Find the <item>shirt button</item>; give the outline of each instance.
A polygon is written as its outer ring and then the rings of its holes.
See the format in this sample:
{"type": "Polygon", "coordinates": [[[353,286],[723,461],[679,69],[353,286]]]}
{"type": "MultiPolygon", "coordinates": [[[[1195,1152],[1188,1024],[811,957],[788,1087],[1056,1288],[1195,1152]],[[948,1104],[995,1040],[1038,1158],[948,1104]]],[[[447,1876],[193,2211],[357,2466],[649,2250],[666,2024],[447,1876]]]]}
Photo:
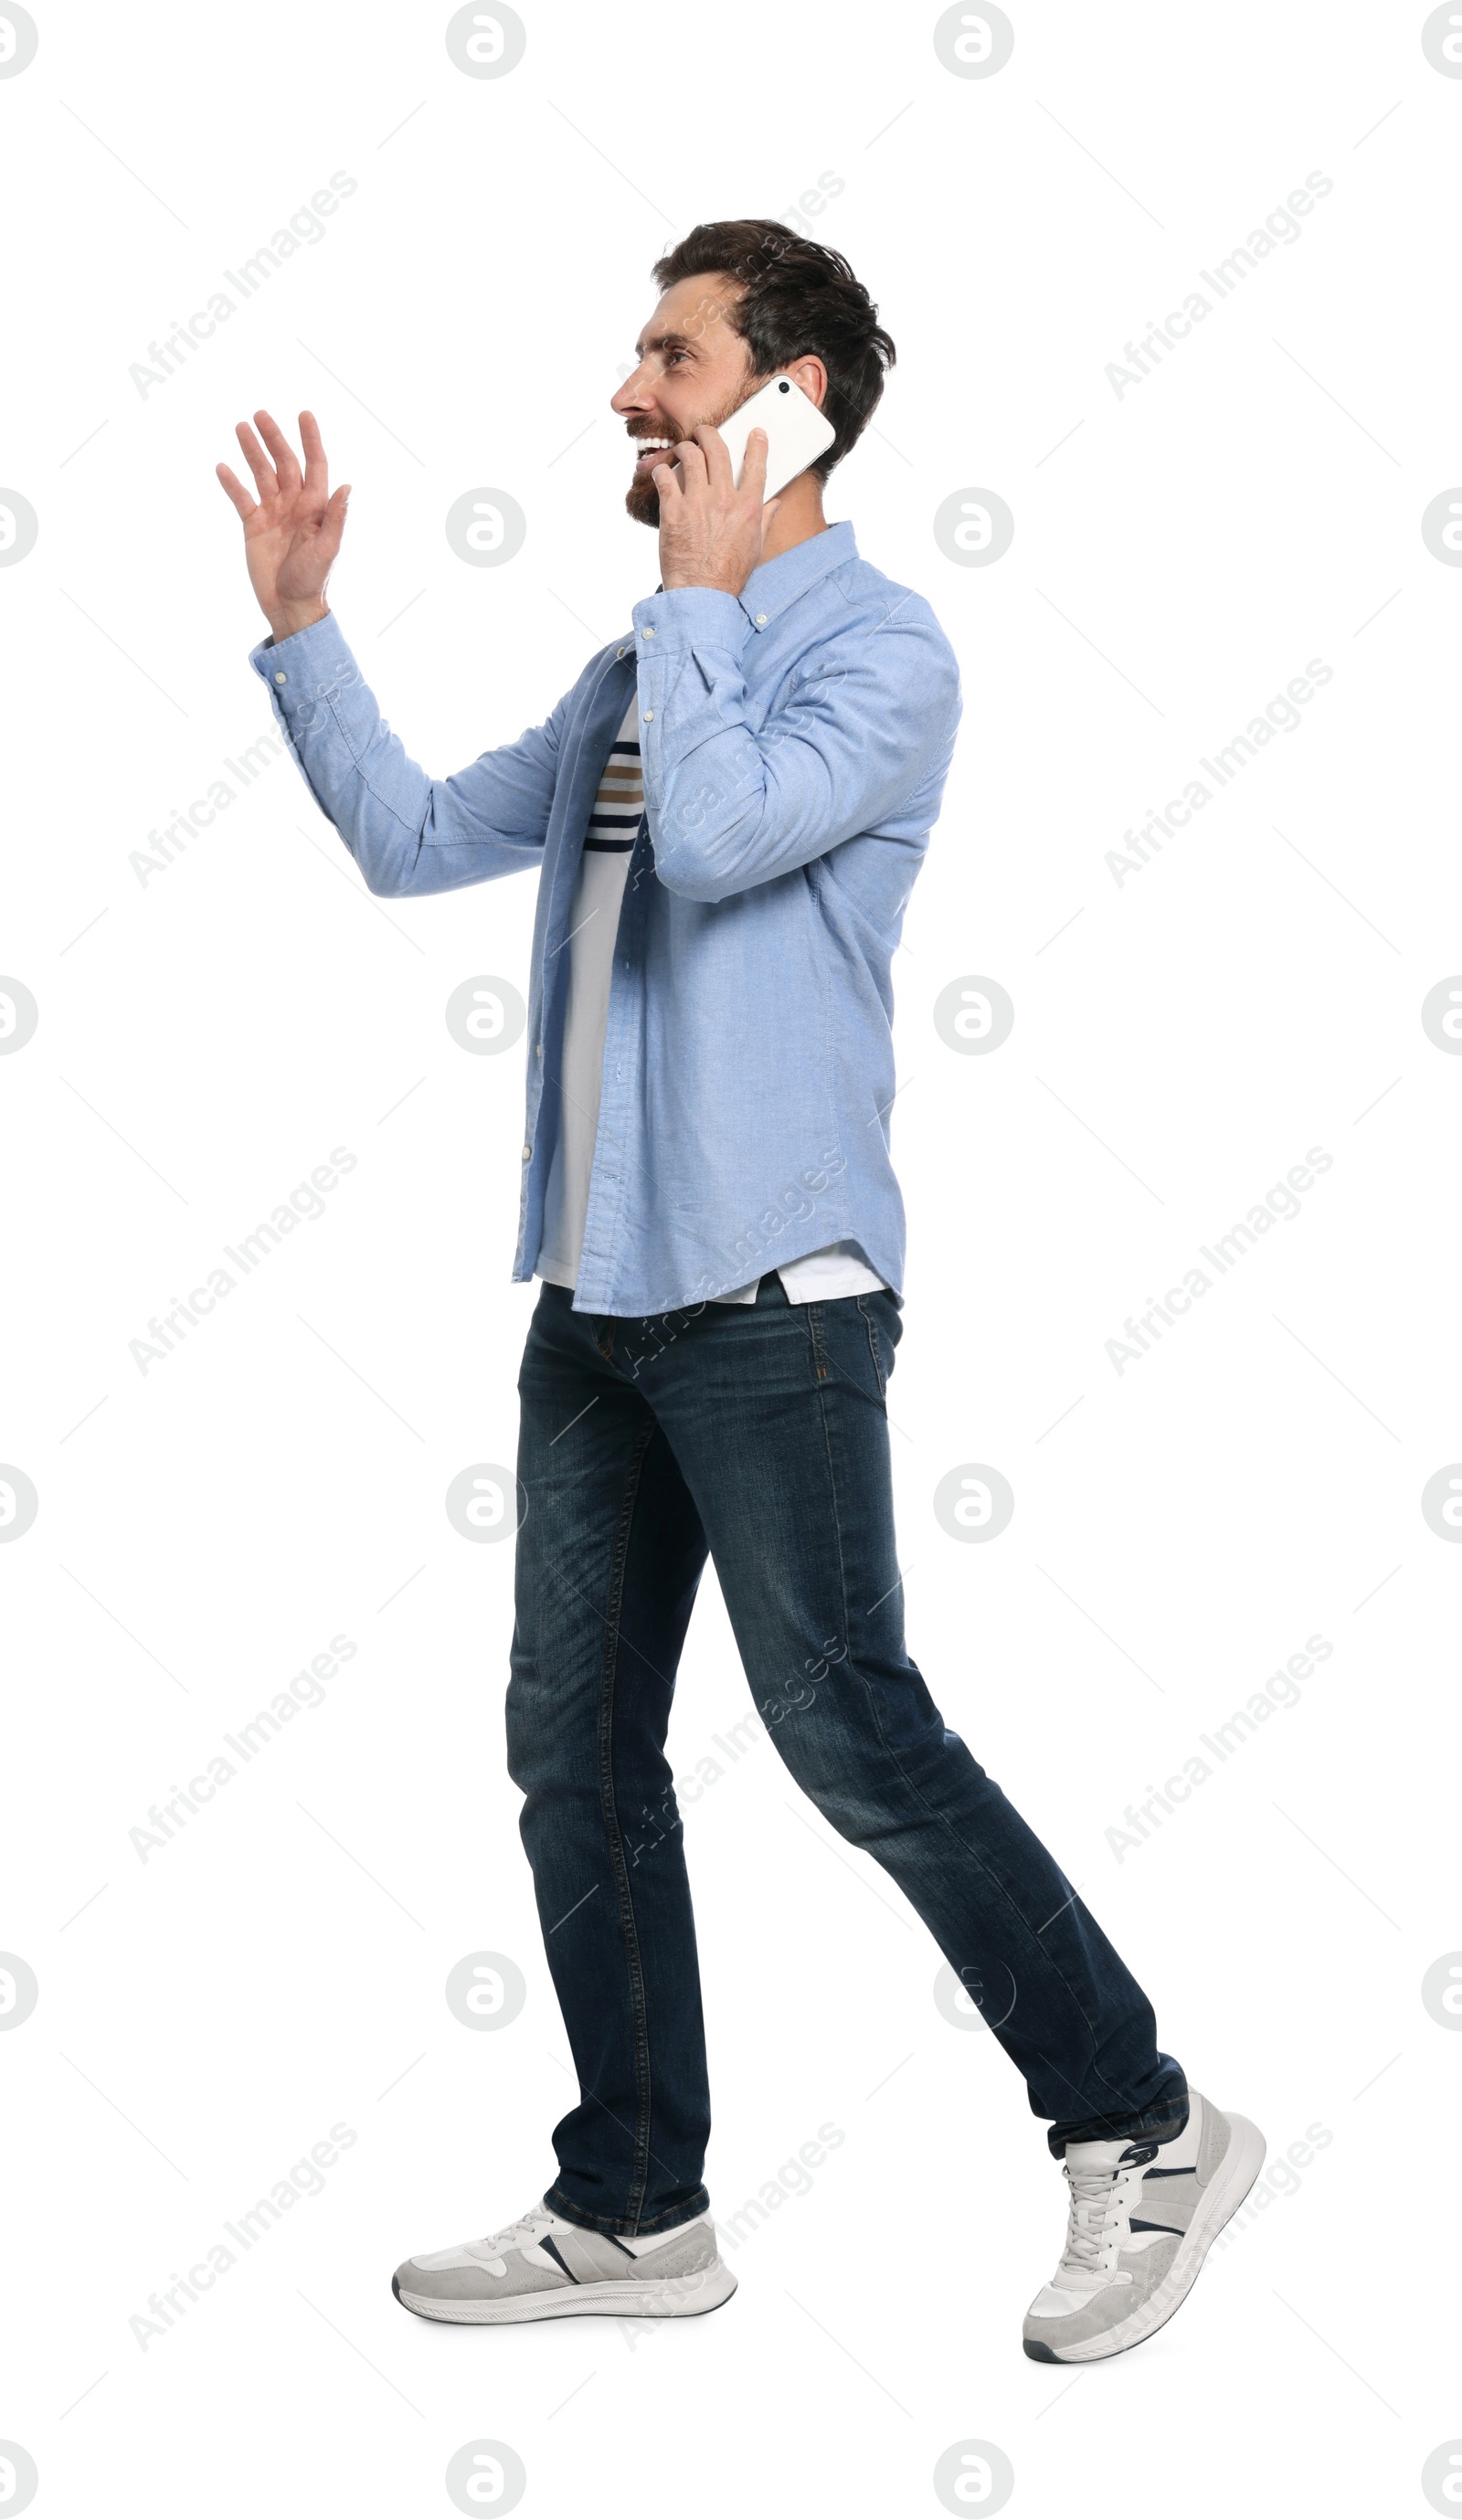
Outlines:
{"type": "Polygon", "coordinates": [[[287,674],[282,670],[275,672],[274,680],[277,685],[284,685],[287,681],[287,674]]]}
{"type": "Polygon", "coordinates": [[[643,715],[643,722],[648,723],[652,722],[654,715],[653,710],[647,710],[643,715]]]}
{"type": "Polygon", "coordinates": [[[624,647],[620,646],[617,651],[617,660],[621,660],[625,652],[624,647]]]}
{"type": "Polygon", "coordinates": [[[542,1057],[542,1046],[541,1041],[536,1045],[535,1051],[535,1055],[540,1060],[542,1057]]]}
{"type": "Polygon", "coordinates": [[[656,633],[654,626],[647,626],[644,630],[642,635],[647,639],[653,639],[656,633]]]}
{"type": "Polygon", "coordinates": [[[756,625],[761,626],[765,625],[768,616],[763,612],[759,612],[754,616],[756,625]]]}
{"type": "Polygon", "coordinates": [[[531,1153],[531,1147],[528,1145],[525,1145],[522,1151],[524,1161],[530,1159],[531,1153]]]}

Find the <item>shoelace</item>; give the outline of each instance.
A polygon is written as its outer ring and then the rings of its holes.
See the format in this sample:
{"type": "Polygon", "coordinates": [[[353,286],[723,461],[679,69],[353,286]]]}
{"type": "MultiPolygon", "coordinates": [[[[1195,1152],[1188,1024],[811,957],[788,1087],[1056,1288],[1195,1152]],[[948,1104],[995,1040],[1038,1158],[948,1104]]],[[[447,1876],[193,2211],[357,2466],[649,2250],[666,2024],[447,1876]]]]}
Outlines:
{"type": "Polygon", "coordinates": [[[541,2206],[528,2210],[525,2216],[494,2233],[466,2244],[468,2253],[498,2276],[506,2273],[505,2252],[511,2248],[530,2245],[550,2224],[551,2216],[541,2206]]]}
{"type": "Polygon", "coordinates": [[[1127,2202],[1130,2176],[1105,2171],[1076,2172],[1067,2163],[1063,2165],[1072,2194],[1067,2239],[1053,2282],[1070,2289],[1072,2276],[1079,2277],[1083,2287],[1095,2276],[1106,2274],[1113,2280],[1121,2279],[1106,2265],[1108,2247],[1119,2214],[1127,2202]]]}

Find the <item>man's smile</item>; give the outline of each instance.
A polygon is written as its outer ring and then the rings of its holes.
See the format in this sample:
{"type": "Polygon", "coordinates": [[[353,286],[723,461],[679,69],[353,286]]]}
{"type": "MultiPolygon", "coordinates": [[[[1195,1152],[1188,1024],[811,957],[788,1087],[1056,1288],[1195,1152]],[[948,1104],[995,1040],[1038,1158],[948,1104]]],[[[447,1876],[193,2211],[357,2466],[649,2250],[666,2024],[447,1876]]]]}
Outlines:
{"type": "Polygon", "coordinates": [[[637,450],[635,469],[636,474],[648,478],[659,462],[666,460],[678,439],[667,437],[638,437],[632,441],[637,450]]]}

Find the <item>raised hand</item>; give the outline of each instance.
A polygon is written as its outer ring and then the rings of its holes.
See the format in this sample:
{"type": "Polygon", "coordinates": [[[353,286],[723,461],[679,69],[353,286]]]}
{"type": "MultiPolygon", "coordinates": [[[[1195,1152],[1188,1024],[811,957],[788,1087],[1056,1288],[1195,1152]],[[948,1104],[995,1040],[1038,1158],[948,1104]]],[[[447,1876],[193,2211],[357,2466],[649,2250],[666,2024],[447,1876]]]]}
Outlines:
{"type": "Polygon", "coordinates": [[[350,484],[329,494],[327,461],[314,416],[306,410],[298,415],[304,461],[303,472],[290,442],[267,410],[254,413],[264,445],[246,422],[238,424],[236,433],[259,495],[252,500],[229,466],[218,464],[215,474],[243,521],[247,563],[251,585],[277,641],[326,616],[325,584],[342,543],[350,484]]]}

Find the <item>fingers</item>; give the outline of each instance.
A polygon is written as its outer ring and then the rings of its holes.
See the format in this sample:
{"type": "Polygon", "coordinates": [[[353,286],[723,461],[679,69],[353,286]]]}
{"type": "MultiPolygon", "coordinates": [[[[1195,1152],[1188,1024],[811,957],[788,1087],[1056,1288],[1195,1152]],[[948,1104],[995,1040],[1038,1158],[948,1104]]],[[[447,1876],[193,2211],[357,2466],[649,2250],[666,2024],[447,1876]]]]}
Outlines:
{"type": "Polygon", "coordinates": [[[247,526],[250,517],[256,513],[257,503],[251,499],[229,467],[220,463],[215,469],[215,474],[239,516],[247,526]]]}
{"type": "Polygon", "coordinates": [[[768,467],[768,436],[764,429],[756,428],[749,433],[742,474],[741,488],[743,493],[754,498],[759,506],[763,498],[768,467]]]}
{"type": "Polygon", "coordinates": [[[695,436],[705,458],[708,478],[712,487],[728,490],[734,490],[730,454],[717,427],[710,424],[702,424],[696,429],[695,436]]]}
{"type": "Polygon", "coordinates": [[[340,551],[351,486],[343,483],[334,494],[328,503],[314,546],[316,557],[324,562],[328,568],[340,551]]]}
{"type": "Polygon", "coordinates": [[[684,495],[682,480],[669,457],[652,467],[652,474],[663,513],[666,507],[682,500],[684,495]]]}
{"type": "Polygon", "coordinates": [[[278,425],[267,411],[259,410],[253,415],[275,466],[280,488],[286,496],[293,496],[300,487],[302,478],[298,463],[292,446],[278,425]]]}
{"type": "Polygon", "coordinates": [[[699,443],[694,439],[686,439],[676,444],[672,454],[681,473],[681,487],[691,489],[703,485],[708,479],[707,457],[699,443]]]}
{"type": "Polygon", "coordinates": [[[273,468],[253,431],[247,423],[241,422],[236,426],[236,435],[252,474],[260,500],[277,497],[279,485],[273,468]]]}
{"type": "Polygon", "coordinates": [[[302,410],[298,416],[301,444],[305,459],[303,485],[307,494],[324,504],[328,494],[328,466],[319,429],[313,414],[302,410]]]}

